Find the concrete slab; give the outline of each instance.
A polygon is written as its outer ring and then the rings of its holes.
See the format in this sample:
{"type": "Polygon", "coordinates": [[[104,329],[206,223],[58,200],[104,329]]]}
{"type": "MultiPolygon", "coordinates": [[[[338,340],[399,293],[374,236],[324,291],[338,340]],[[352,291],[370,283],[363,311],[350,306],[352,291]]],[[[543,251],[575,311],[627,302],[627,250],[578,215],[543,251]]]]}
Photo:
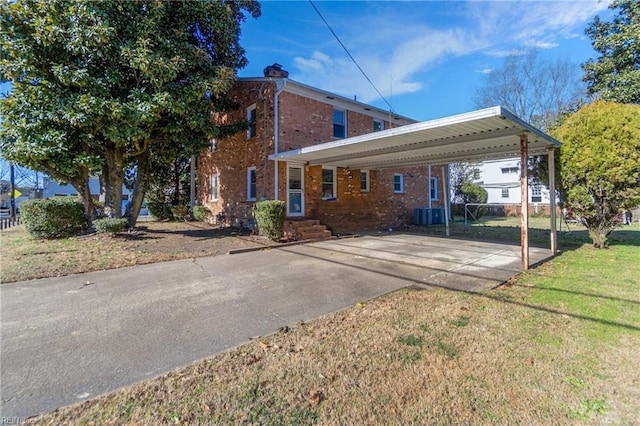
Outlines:
{"type": "MultiPolygon", "coordinates": [[[[100,395],[126,385],[150,378],[246,342],[253,336],[270,334],[284,326],[311,319],[413,284],[472,291],[491,288],[519,272],[519,247],[404,234],[386,234],[382,236],[327,241],[250,253],[175,261],[127,268],[2,285],[0,289],[1,316],[0,365],[1,418],[20,419],[100,395]]],[[[532,249],[531,258],[541,260],[548,251],[532,249]]]]}

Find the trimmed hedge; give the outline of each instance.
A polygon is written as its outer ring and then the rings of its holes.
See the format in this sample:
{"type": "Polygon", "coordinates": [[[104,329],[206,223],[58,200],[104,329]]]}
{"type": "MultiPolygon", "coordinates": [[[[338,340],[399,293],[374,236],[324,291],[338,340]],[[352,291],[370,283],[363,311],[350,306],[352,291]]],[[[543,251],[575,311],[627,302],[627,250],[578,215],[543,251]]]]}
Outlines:
{"type": "Polygon", "coordinates": [[[75,197],[55,197],[47,199],[36,199],[23,202],[20,206],[21,216],[26,229],[31,235],[37,238],[47,239],[68,238],[87,230],[88,226],[88,222],[85,216],[83,204],[75,197]]]}
{"type": "Polygon", "coordinates": [[[284,224],[286,216],[286,204],[284,201],[276,200],[266,200],[255,203],[255,215],[257,224],[260,234],[266,236],[272,240],[277,241],[283,237],[284,231],[284,224]]]}
{"type": "Polygon", "coordinates": [[[120,232],[124,230],[127,225],[127,219],[123,218],[118,219],[116,218],[104,218],[93,221],[93,225],[95,228],[97,233],[105,233],[112,232],[110,233],[120,232]]]}
{"type": "Polygon", "coordinates": [[[200,221],[204,221],[211,213],[209,209],[207,207],[199,205],[195,205],[193,209],[193,216],[195,220],[200,221]]]}
{"type": "Polygon", "coordinates": [[[174,218],[173,213],[171,208],[172,206],[168,203],[159,202],[153,201],[148,201],[147,206],[149,213],[154,217],[159,220],[173,220],[174,218]]]}

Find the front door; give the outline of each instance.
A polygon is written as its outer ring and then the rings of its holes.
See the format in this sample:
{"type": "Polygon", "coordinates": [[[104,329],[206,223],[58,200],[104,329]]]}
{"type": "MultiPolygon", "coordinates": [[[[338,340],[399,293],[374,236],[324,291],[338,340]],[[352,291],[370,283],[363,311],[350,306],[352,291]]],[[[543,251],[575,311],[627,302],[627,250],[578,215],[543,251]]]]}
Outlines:
{"type": "Polygon", "coordinates": [[[304,197],[303,190],[304,186],[303,177],[303,168],[299,166],[288,166],[287,171],[287,216],[304,216],[304,197]]]}

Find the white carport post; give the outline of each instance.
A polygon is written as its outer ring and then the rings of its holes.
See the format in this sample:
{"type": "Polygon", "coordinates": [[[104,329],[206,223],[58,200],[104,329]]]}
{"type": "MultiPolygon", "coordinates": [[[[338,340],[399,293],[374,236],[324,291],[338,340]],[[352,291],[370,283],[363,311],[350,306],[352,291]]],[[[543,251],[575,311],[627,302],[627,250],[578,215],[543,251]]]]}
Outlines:
{"type": "Polygon", "coordinates": [[[448,201],[450,197],[447,182],[448,182],[448,174],[449,168],[447,163],[447,165],[445,173],[447,176],[443,176],[442,180],[443,182],[443,197],[444,207],[445,225],[446,237],[450,236],[449,213],[449,205],[448,201]]]}
{"type": "Polygon", "coordinates": [[[550,202],[550,243],[552,256],[557,255],[557,241],[556,218],[556,195],[555,172],[555,154],[554,147],[552,146],[547,148],[548,158],[549,180],[550,202]]]}
{"type": "Polygon", "coordinates": [[[526,133],[523,133],[520,137],[521,163],[520,165],[521,209],[521,250],[522,270],[525,271],[529,269],[529,255],[528,232],[529,219],[528,210],[528,138],[526,133]]]}

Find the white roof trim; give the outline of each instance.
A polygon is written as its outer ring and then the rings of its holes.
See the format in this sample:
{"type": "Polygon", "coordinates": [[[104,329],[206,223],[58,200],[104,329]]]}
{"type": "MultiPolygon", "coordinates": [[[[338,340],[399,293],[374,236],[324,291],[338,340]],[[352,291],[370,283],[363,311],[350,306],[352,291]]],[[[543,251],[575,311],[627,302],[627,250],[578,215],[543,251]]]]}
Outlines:
{"type": "Polygon", "coordinates": [[[270,160],[303,162],[310,165],[330,165],[344,167],[366,169],[379,169],[432,164],[446,164],[454,162],[467,162],[520,156],[520,135],[527,134],[528,138],[530,155],[546,153],[547,148],[561,146],[557,140],[526,123],[501,106],[489,108],[433,120],[416,123],[350,138],[342,139],[285,152],[269,155],[270,160]]]}

